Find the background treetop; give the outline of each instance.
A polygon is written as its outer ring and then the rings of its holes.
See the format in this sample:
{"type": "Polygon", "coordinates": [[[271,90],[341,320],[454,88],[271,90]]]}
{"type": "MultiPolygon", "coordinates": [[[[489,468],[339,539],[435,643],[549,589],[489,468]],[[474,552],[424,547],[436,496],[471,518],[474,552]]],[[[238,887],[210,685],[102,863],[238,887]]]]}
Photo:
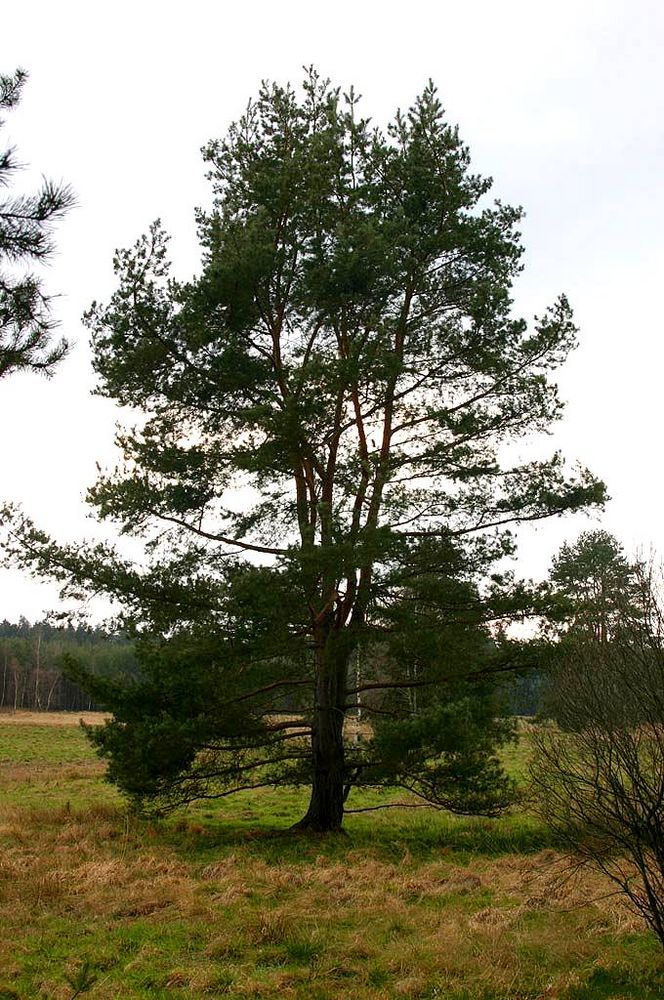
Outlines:
{"type": "Polygon", "coordinates": [[[555,629],[571,638],[583,635],[604,643],[615,639],[617,630],[624,626],[628,619],[639,620],[642,612],[642,564],[637,560],[630,563],[616,537],[602,528],[581,533],[575,542],[564,544],[554,558],[549,576],[549,592],[555,598],[550,617],[555,629]]]}

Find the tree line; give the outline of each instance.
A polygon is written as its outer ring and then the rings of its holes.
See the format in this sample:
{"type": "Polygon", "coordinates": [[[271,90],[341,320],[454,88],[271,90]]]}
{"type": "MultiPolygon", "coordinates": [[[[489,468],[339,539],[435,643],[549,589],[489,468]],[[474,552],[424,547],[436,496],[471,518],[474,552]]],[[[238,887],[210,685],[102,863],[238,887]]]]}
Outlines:
{"type": "Polygon", "coordinates": [[[128,676],[135,672],[135,660],[131,643],[123,637],[110,635],[99,629],[55,627],[46,622],[31,624],[22,617],[18,623],[0,622],[0,710],[63,711],[83,711],[100,710],[104,708],[67,675],[67,662],[74,659],[94,676],[128,676]]]}

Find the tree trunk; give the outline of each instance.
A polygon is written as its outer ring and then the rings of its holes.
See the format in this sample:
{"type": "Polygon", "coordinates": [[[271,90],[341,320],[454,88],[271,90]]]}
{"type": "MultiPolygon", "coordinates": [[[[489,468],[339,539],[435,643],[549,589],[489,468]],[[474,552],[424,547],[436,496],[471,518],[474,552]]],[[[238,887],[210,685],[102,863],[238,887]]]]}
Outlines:
{"type": "Polygon", "coordinates": [[[335,655],[332,647],[334,639],[329,637],[327,643],[323,640],[316,648],[315,660],[316,678],[312,733],[312,781],[310,802],[305,816],[292,829],[320,832],[333,832],[341,830],[344,810],[345,761],[344,756],[343,729],[345,709],[348,656],[335,655]]]}
{"type": "Polygon", "coordinates": [[[2,697],[0,702],[0,706],[4,708],[5,700],[6,686],[8,662],[8,655],[5,647],[4,654],[4,663],[3,676],[2,693],[2,697]]]}
{"type": "Polygon", "coordinates": [[[36,650],[36,667],[35,680],[34,703],[34,708],[38,710],[42,708],[41,702],[40,679],[40,672],[41,662],[40,658],[41,642],[41,632],[37,635],[36,650]]]}

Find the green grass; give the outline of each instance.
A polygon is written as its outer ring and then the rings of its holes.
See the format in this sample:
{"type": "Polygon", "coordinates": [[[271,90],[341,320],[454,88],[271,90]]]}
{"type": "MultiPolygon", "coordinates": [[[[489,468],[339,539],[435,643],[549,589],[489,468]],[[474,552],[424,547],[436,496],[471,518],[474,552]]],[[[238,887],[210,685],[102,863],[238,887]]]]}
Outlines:
{"type": "MultiPolygon", "coordinates": [[[[615,898],[601,898],[606,888],[595,875],[563,884],[550,878],[556,848],[545,828],[523,811],[491,821],[457,818],[435,811],[396,809],[348,816],[346,837],[294,836],[283,832],[304,810],[307,796],[297,790],[267,790],[195,805],[163,822],[148,822],[129,817],[77,727],[7,724],[0,720],[0,998],[67,1000],[77,994],[98,998],[190,998],[199,997],[388,1000],[395,998],[463,1000],[618,1000],[651,1000],[664,996],[660,946],[615,898]]],[[[390,795],[360,794],[352,805],[376,805],[390,795]]],[[[523,766],[524,746],[512,751],[515,769],[523,766]]]]}
{"type": "Polygon", "coordinates": [[[0,719],[0,763],[34,763],[42,765],[55,764],[59,765],[84,762],[89,762],[91,758],[90,746],[82,730],[78,725],[62,726],[31,724],[3,724],[0,719]]]}
{"type": "Polygon", "coordinates": [[[51,806],[57,808],[67,803],[73,808],[88,806],[93,802],[106,803],[119,800],[119,796],[104,779],[104,768],[92,751],[83,731],[77,724],[56,726],[52,725],[4,723],[0,715],[0,783],[3,805],[23,808],[51,806]]]}

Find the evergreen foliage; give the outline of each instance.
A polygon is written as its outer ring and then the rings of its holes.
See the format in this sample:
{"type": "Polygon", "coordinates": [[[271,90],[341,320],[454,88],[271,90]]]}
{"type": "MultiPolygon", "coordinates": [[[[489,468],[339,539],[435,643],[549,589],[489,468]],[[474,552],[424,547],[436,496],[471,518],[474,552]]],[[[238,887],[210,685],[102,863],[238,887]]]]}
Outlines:
{"type": "Polygon", "coordinates": [[[554,599],[551,606],[550,621],[557,632],[570,638],[586,636],[605,643],[615,637],[616,631],[627,616],[631,619],[639,616],[640,594],[638,565],[627,560],[622,547],[615,537],[605,530],[582,532],[575,543],[565,543],[553,561],[549,579],[549,591],[554,599]]]}
{"type": "Polygon", "coordinates": [[[182,284],[169,275],[167,239],[159,224],[115,260],[118,288],[108,305],[94,304],[88,315],[101,393],[145,412],[145,422],[120,434],[126,466],[100,478],[89,494],[101,517],[120,522],[125,532],[145,536],[151,562],[142,570],[121,559],[111,546],[59,546],[19,516],[14,521],[20,559],[36,571],[56,577],[68,592],[104,590],[125,607],[124,624],[136,637],[141,680],[129,685],[76,673],[95,698],[112,707],[116,720],[92,734],[116,782],[140,803],[161,806],[263,784],[310,784],[311,802],[301,827],[338,830],[353,785],[401,785],[435,804],[466,812],[496,813],[512,795],[494,751],[510,734],[494,703],[492,678],[519,662],[513,644],[496,637],[495,624],[524,609],[530,596],[492,565],[515,550],[510,526],[603,502],[604,488],[587,471],[567,472],[561,456],[509,466],[500,462],[501,445],[548,428],[562,410],[550,373],[564,361],[576,338],[570,308],[563,296],[529,327],[511,314],[511,285],[520,268],[519,209],[483,201],[491,182],[471,173],[468,151],[446,119],[433,84],[382,132],[360,116],[356,94],[343,95],[311,70],[302,94],[267,83],[225,138],[206,147],[215,202],[197,217],[204,258],[200,275],[182,284]]]}
{"type": "MultiPolygon", "coordinates": [[[[67,344],[63,338],[53,343],[52,336],[54,322],[51,315],[50,298],[44,293],[40,279],[33,273],[24,269],[46,262],[53,254],[52,226],[74,203],[71,188],[45,180],[37,194],[0,197],[0,377],[17,370],[28,369],[50,375],[55,365],[66,354],[67,344]]],[[[28,74],[19,68],[13,75],[0,75],[0,112],[13,109],[18,103],[28,74]]],[[[13,182],[19,166],[14,149],[10,147],[0,151],[0,189],[5,189],[13,182]]],[[[0,118],[0,127],[5,123],[0,118]]]]}

